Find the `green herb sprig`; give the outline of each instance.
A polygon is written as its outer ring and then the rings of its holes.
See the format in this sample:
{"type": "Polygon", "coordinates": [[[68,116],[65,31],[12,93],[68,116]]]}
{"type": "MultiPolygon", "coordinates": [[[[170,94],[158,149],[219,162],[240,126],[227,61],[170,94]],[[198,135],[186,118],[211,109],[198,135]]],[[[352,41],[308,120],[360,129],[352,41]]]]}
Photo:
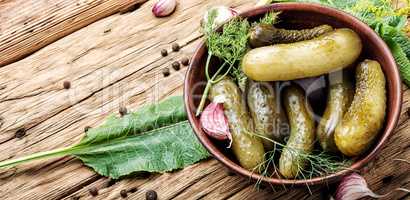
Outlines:
{"type": "MultiPolygon", "coordinates": [[[[239,64],[248,49],[248,42],[250,26],[249,22],[245,19],[241,19],[240,17],[236,17],[223,26],[222,32],[219,32],[212,28],[217,14],[217,11],[211,11],[208,17],[208,20],[204,27],[204,34],[206,38],[206,42],[208,49],[208,55],[205,68],[205,74],[207,79],[207,83],[196,113],[197,117],[202,111],[211,86],[223,79],[226,75],[230,74],[238,84],[242,91],[243,91],[246,85],[247,78],[239,66],[239,64]],[[219,58],[223,62],[215,74],[211,77],[209,74],[209,67],[212,56],[219,58]],[[220,75],[224,69],[226,70],[224,74],[220,75]]],[[[281,12],[272,12],[274,11],[268,13],[257,22],[255,22],[251,25],[260,24],[273,24],[277,23],[278,16],[281,12]]]]}
{"type": "Polygon", "coordinates": [[[196,114],[199,115],[202,111],[211,86],[221,80],[227,75],[231,73],[234,77],[237,80],[242,78],[238,72],[239,68],[235,67],[246,53],[248,45],[248,34],[250,27],[250,25],[248,21],[239,17],[235,17],[223,26],[222,32],[219,32],[213,29],[213,26],[217,13],[216,11],[211,11],[204,28],[204,32],[208,49],[208,55],[205,67],[205,72],[207,80],[207,83],[198,108],[196,114]],[[219,58],[223,63],[212,77],[209,74],[209,67],[212,56],[219,58]],[[224,74],[221,73],[225,68],[226,70],[224,74]]]}

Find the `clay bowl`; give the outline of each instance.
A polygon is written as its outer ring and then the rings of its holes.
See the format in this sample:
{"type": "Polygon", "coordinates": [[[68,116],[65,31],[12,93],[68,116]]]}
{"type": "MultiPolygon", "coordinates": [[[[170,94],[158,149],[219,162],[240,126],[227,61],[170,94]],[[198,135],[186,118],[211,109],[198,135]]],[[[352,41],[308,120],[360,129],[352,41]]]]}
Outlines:
{"type": "MultiPolygon", "coordinates": [[[[278,11],[282,11],[280,18],[281,22],[279,26],[286,27],[292,29],[310,27],[322,24],[329,24],[337,28],[343,27],[352,29],[359,34],[362,40],[364,47],[362,58],[368,58],[377,60],[381,65],[384,71],[387,81],[387,95],[388,99],[387,114],[384,127],[380,133],[378,139],[367,153],[355,159],[349,169],[345,169],[329,175],[305,180],[289,180],[285,179],[264,177],[245,169],[238,165],[233,156],[227,152],[225,146],[216,141],[209,138],[202,130],[199,122],[199,118],[195,116],[196,109],[199,103],[206,81],[204,73],[205,60],[207,55],[207,50],[204,42],[199,46],[191,60],[191,64],[187,72],[184,87],[184,95],[185,105],[191,125],[200,141],[213,156],[230,169],[236,173],[250,178],[254,180],[261,180],[267,183],[287,185],[314,185],[338,181],[342,177],[350,173],[354,170],[359,170],[370,161],[375,158],[386,143],[393,132],[398,120],[400,112],[402,100],[401,82],[397,66],[389,49],[381,38],[369,27],[354,17],[344,12],[315,4],[299,3],[279,3],[271,5],[255,8],[240,14],[245,17],[250,21],[257,19],[267,12],[273,10],[278,11]]],[[[315,106],[313,101],[311,106],[315,106]]],[[[219,65],[210,65],[214,67],[219,65]]]]}

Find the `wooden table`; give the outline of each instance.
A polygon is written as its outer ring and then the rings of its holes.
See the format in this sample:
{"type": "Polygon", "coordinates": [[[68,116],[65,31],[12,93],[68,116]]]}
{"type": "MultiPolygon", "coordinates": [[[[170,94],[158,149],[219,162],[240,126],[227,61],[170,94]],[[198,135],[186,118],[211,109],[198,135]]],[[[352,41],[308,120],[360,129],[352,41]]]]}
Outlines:
{"type": "MultiPolygon", "coordinates": [[[[23,156],[32,153],[70,145],[78,141],[84,133],[84,126],[98,126],[109,113],[118,112],[119,106],[124,106],[133,111],[141,105],[159,100],[171,95],[182,95],[182,87],[186,66],[179,71],[171,70],[171,75],[164,78],[161,73],[162,68],[170,68],[172,62],[191,55],[200,41],[199,22],[202,14],[209,6],[221,4],[236,7],[240,10],[251,8],[255,1],[243,0],[179,0],[177,10],[172,16],[160,19],[152,16],[151,9],[154,1],[134,0],[56,0],[52,1],[2,0],[0,4],[0,72],[0,160],[23,156]],[[181,44],[181,49],[178,53],[172,52],[166,57],[161,57],[160,50],[164,48],[170,50],[173,42],[181,44]],[[15,138],[16,133],[25,128],[25,137],[15,138]],[[63,81],[71,81],[71,89],[63,89],[63,81]]],[[[324,188],[312,188],[312,196],[306,188],[293,188],[272,190],[268,188],[257,191],[252,184],[245,178],[228,173],[223,166],[214,159],[210,159],[173,173],[159,174],[126,179],[115,182],[98,175],[74,158],[66,157],[21,166],[0,173],[0,199],[121,199],[120,191],[124,189],[137,188],[136,192],[129,194],[128,199],[144,199],[146,190],[152,189],[157,191],[160,199],[320,199],[324,188]],[[88,190],[93,187],[99,188],[99,195],[93,198],[88,190]]],[[[410,159],[410,121],[406,111],[410,105],[410,91],[405,86],[403,109],[399,124],[389,143],[379,156],[363,170],[371,188],[381,194],[398,187],[410,188],[410,164],[395,159],[410,159]]],[[[387,199],[410,199],[409,195],[398,192],[387,199]]]]}

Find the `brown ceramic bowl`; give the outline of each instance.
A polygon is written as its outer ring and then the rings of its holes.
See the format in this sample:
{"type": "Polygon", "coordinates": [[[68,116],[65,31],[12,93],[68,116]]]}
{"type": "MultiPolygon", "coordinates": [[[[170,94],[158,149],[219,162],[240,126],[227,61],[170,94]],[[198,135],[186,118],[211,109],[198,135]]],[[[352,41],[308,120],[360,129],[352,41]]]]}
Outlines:
{"type": "Polygon", "coordinates": [[[264,177],[247,170],[243,168],[234,161],[235,159],[227,153],[225,148],[210,138],[202,131],[199,119],[195,115],[196,110],[203,92],[205,82],[204,67],[207,51],[204,43],[201,44],[192,58],[191,64],[187,72],[185,82],[184,95],[185,105],[191,125],[200,141],[213,156],[233,171],[237,173],[255,180],[261,179],[265,182],[273,184],[298,185],[312,185],[332,182],[336,181],[353,170],[359,170],[370,161],[375,158],[386,143],[398,121],[402,100],[401,82],[397,66],[389,49],[381,38],[368,26],[354,17],[344,12],[315,4],[297,3],[279,3],[271,5],[252,9],[241,14],[242,17],[246,17],[251,21],[260,17],[267,12],[273,10],[278,11],[282,11],[280,18],[281,22],[280,26],[291,28],[298,28],[309,27],[322,24],[329,24],[337,28],[342,27],[351,28],[360,35],[364,46],[362,57],[367,58],[374,59],[380,62],[386,76],[387,82],[387,89],[388,103],[386,120],[383,130],[380,132],[377,140],[370,150],[364,155],[356,159],[349,169],[342,170],[333,174],[306,180],[290,180],[275,178],[264,177]]]}

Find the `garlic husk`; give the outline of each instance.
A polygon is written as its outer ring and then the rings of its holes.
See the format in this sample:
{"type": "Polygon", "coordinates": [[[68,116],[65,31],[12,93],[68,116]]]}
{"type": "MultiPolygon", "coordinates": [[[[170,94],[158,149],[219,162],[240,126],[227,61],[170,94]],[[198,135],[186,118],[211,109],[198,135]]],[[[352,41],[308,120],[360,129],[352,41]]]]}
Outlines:
{"type": "Polygon", "coordinates": [[[211,137],[218,140],[225,140],[229,139],[230,143],[228,147],[229,149],[231,146],[232,140],[232,136],[229,130],[229,126],[228,121],[224,113],[223,104],[221,103],[214,103],[212,102],[207,106],[201,114],[200,121],[203,130],[211,137]]]}
{"type": "Polygon", "coordinates": [[[352,174],[347,176],[343,178],[337,189],[335,199],[338,200],[356,200],[368,196],[375,198],[382,198],[386,197],[392,193],[394,191],[400,191],[410,193],[408,189],[401,188],[397,188],[384,195],[380,195],[375,193],[371,190],[369,188],[366,181],[363,177],[356,173],[352,173],[352,174]]]}
{"type": "Polygon", "coordinates": [[[235,10],[229,7],[223,6],[214,6],[210,8],[205,12],[205,13],[202,20],[201,21],[202,27],[204,27],[204,25],[208,23],[209,17],[212,12],[216,12],[216,16],[212,25],[212,29],[214,29],[218,27],[230,19],[238,14],[239,13],[235,10]]]}
{"type": "Polygon", "coordinates": [[[176,0],[160,0],[156,3],[155,3],[152,9],[152,13],[157,17],[164,17],[169,15],[175,10],[176,6],[176,0]]]}

